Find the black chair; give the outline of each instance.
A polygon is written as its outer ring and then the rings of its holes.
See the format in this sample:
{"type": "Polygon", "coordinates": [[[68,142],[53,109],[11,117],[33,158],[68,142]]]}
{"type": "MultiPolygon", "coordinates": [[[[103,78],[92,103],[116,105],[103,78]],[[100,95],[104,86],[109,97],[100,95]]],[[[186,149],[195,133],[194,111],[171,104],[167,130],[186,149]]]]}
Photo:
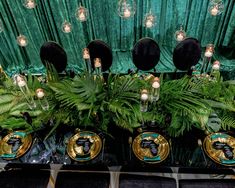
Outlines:
{"type": "Polygon", "coordinates": [[[89,49],[90,55],[91,64],[93,69],[94,69],[94,59],[96,58],[101,58],[102,72],[109,70],[112,64],[113,57],[112,56],[112,51],[111,49],[104,41],[100,40],[94,40],[88,44],[87,48],[89,49]]]}
{"type": "Polygon", "coordinates": [[[75,187],[82,188],[108,188],[110,183],[110,175],[108,172],[108,168],[104,166],[100,165],[87,165],[89,166],[83,165],[67,165],[62,167],[62,171],[58,173],[55,186],[57,188],[77,188],[75,187]]]}
{"type": "Polygon", "coordinates": [[[156,64],[157,65],[160,58],[160,49],[158,45],[153,39],[149,38],[142,38],[136,43],[132,51],[132,56],[134,65],[136,66],[138,70],[148,71],[152,69],[156,70],[155,69],[156,64]]]}
{"type": "Polygon", "coordinates": [[[182,188],[234,188],[235,186],[235,180],[233,179],[199,179],[188,179],[186,180],[179,180],[179,187],[182,188]]]}
{"type": "Polygon", "coordinates": [[[67,55],[64,49],[57,43],[53,41],[48,41],[50,42],[46,42],[41,46],[40,51],[40,56],[41,60],[45,67],[47,63],[48,63],[54,66],[56,70],[58,73],[62,73],[66,68],[67,64],[67,55]]]}
{"type": "Polygon", "coordinates": [[[8,164],[5,168],[6,170],[1,172],[0,175],[0,187],[3,188],[33,188],[31,187],[38,188],[47,187],[49,181],[50,175],[50,169],[49,165],[44,165],[24,164],[8,164]]]}
{"type": "Polygon", "coordinates": [[[158,188],[176,188],[176,181],[174,178],[170,178],[155,176],[144,175],[128,174],[121,174],[119,180],[119,188],[158,188]]]}
{"type": "Polygon", "coordinates": [[[190,71],[191,67],[196,65],[200,59],[201,57],[201,49],[200,44],[198,40],[194,38],[187,38],[178,44],[175,48],[173,54],[173,62],[176,68],[183,71],[190,71]]]}

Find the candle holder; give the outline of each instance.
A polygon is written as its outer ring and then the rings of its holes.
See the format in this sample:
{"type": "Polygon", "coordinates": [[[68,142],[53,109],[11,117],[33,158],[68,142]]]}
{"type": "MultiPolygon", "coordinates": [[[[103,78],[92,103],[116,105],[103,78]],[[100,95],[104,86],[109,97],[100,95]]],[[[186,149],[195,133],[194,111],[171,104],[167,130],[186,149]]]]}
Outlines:
{"type": "Polygon", "coordinates": [[[146,28],[152,28],[155,24],[155,20],[156,20],[155,16],[151,13],[151,9],[150,12],[145,15],[144,24],[146,28]]]}
{"type": "Polygon", "coordinates": [[[220,15],[222,13],[224,9],[224,5],[223,0],[210,0],[209,6],[208,10],[211,15],[214,16],[220,15]]]}
{"type": "Polygon", "coordinates": [[[72,27],[71,23],[65,20],[62,25],[62,27],[61,27],[63,32],[66,33],[70,33],[72,31],[72,27]]]}
{"type": "Polygon", "coordinates": [[[25,0],[24,2],[24,6],[28,9],[32,9],[36,7],[36,5],[37,5],[35,0],[25,0]]]}
{"type": "Polygon", "coordinates": [[[19,46],[23,47],[27,46],[28,42],[27,38],[26,37],[26,36],[20,34],[17,38],[17,42],[19,46]]]}
{"type": "Polygon", "coordinates": [[[119,16],[126,19],[132,17],[135,13],[136,9],[136,5],[135,0],[119,0],[118,7],[118,12],[119,16]]]}
{"type": "Polygon", "coordinates": [[[143,112],[147,112],[148,108],[148,102],[149,98],[148,91],[145,89],[144,88],[141,92],[140,101],[141,99],[140,104],[140,111],[143,112]]]}
{"type": "Polygon", "coordinates": [[[155,77],[152,82],[151,97],[151,101],[154,102],[158,101],[160,96],[160,79],[157,77],[155,77]]]}
{"type": "Polygon", "coordinates": [[[212,44],[208,44],[206,47],[206,49],[204,55],[205,57],[210,58],[213,56],[214,50],[214,45],[212,44]]]}
{"type": "Polygon", "coordinates": [[[183,29],[183,26],[180,26],[180,30],[177,30],[175,33],[175,37],[176,41],[180,42],[184,40],[186,37],[186,33],[183,29]]]}
{"type": "Polygon", "coordinates": [[[27,83],[24,76],[20,75],[16,75],[15,78],[15,83],[17,84],[25,98],[30,109],[32,110],[36,108],[36,104],[27,85],[27,83]]]}
{"type": "Polygon", "coordinates": [[[45,95],[45,93],[43,89],[42,88],[38,88],[36,91],[36,95],[39,101],[39,103],[42,109],[46,111],[47,110],[49,109],[49,104],[45,95]]]}
{"type": "Polygon", "coordinates": [[[216,80],[220,78],[220,63],[217,59],[216,62],[215,60],[212,66],[211,72],[211,76],[215,78],[216,80]]]}
{"type": "Polygon", "coordinates": [[[85,22],[87,20],[88,16],[88,10],[84,7],[81,6],[81,3],[80,6],[77,8],[75,16],[76,16],[77,20],[82,21],[80,22],[85,22]]]}
{"type": "Polygon", "coordinates": [[[85,61],[86,66],[86,70],[90,73],[92,72],[91,61],[90,60],[90,56],[89,49],[88,48],[84,48],[83,51],[83,58],[85,61]]]}
{"type": "Polygon", "coordinates": [[[95,58],[94,60],[95,74],[97,75],[101,75],[102,71],[102,67],[101,60],[100,58],[95,58]]]}

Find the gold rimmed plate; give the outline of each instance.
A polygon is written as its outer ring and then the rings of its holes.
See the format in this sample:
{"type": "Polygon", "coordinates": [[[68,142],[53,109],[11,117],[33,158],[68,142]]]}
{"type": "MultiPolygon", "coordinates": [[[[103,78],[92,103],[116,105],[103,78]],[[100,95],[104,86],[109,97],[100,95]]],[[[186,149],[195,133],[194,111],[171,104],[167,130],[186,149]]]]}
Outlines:
{"type": "Polygon", "coordinates": [[[23,131],[15,131],[5,136],[0,142],[0,157],[6,160],[13,160],[18,158],[22,156],[28,151],[32,144],[32,136],[23,131]]]}
{"type": "Polygon", "coordinates": [[[227,134],[223,133],[215,133],[208,135],[204,140],[203,144],[203,148],[206,154],[215,162],[221,165],[228,166],[235,166],[235,138],[227,134]]]}
{"type": "Polygon", "coordinates": [[[102,141],[101,139],[96,133],[88,131],[82,131],[80,132],[79,132],[70,138],[67,147],[67,152],[70,157],[74,160],[76,161],[83,162],[89,161],[95,158],[100,152],[102,148],[102,141]]]}
{"type": "Polygon", "coordinates": [[[170,149],[168,141],[161,135],[155,132],[144,132],[140,134],[133,140],[132,147],[133,152],[138,159],[147,163],[160,163],[166,159],[168,157],[170,149]]]}

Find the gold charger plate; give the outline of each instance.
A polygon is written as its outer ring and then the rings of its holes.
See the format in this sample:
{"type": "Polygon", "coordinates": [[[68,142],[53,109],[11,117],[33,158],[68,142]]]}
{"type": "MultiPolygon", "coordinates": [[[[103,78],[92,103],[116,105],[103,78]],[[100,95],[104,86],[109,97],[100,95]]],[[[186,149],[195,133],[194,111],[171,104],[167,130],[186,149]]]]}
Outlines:
{"type": "Polygon", "coordinates": [[[23,131],[15,131],[5,136],[0,142],[0,157],[6,160],[11,160],[16,159],[22,156],[28,151],[32,144],[32,136],[23,131]]]}
{"type": "Polygon", "coordinates": [[[166,159],[169,154],[170,149],[168,141],[161,135],[155,132],[144,132],[140,134],[133,140],[132,147],[132,149],[135,155],[138,159],[147,163],[160,163],[166,159]],[[153,156],[149,148],[142,148],[141,145],[141,141],[144,139],[150,141],[152,140],[155,144],[158,144],[158,148],[157,146],[158,151],[156,156],[153,156]]]}
{"type": "Polygon", "coordinates": [[[102,148],[102,141],[101,139],[96,133],[88,131],[82,131],[80,132],[79,132],[70,138],[67,147],[67,152],[70,157],[74,160],[76,161],[83,162],[89,161],[95,158],[100,152],[102,148]],[[84,153],[84,146],[80,145],[77,145],[78,138],[79,139],[84,139],[88,141],[89,139],[90,147],[90,148],[88,152],[86,153],[84,153]]]}
{"type": "Polygon", "coordinates": [[[206,154],[215,162],[221,165],[228,166],[235,166],[235,138],[227,134],[223,133],[215,133],[208,135],[204,140],[203,144],[203,148],[206,154]],[[220,141],[218,142],[224,143],[233,148],[233,158],[234,159],[230,160],[227,158],[225,156],[223,151],[219,149],[215,149],[213,146],[213,143],[217,142],[215,141],[220,141]]]}

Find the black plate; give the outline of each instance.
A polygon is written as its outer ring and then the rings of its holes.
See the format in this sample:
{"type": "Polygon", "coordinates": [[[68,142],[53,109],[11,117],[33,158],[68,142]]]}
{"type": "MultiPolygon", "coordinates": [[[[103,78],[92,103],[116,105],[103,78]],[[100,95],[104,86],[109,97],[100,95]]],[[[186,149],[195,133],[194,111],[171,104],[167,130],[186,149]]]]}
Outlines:
{"type": "Polygon", "coordinates": [[[153,69],[157,64],[160,58],[160,49],[158,45],[153,39],[149,38],[142,38],[136,43],[133,50],[132,49],[132,54],[133,62],[138,69],[140,70],[147,71],[153,69]]]}
{"type": "Polygon", "coordinates": [[[201,49],[200,44],[198,40],[194,38],[188,38],[178,44],[175,48],[173,54],[173,62],[176,68],[183,71],[188,70],[193,66],[197,64],[201,57],[201,49]]]}
{"type": "Polygon", "coordinates": [[[67,55],[63,48],[57,43],[52,41],[48,42],[45,42],[40,49],[40,57],[42,62],[46,67],[46,62],[50,63],[54,66],[58,73],[60,73],[66,69],[67,63],[67,55]]]}
{"type": "Polygon", "coordinates": [[[91,42],[90,42],[87,47],[89,49],[91,62],[91,63],[94,70],[94,59],[96,58],[100,58],[101,60],[102,70],[103,72],[109,70],[112,64],[112,59],[113,59],[112,55],[112,51],[110,47],[104,42],[100,40],[95,40],[91,42]]]}

